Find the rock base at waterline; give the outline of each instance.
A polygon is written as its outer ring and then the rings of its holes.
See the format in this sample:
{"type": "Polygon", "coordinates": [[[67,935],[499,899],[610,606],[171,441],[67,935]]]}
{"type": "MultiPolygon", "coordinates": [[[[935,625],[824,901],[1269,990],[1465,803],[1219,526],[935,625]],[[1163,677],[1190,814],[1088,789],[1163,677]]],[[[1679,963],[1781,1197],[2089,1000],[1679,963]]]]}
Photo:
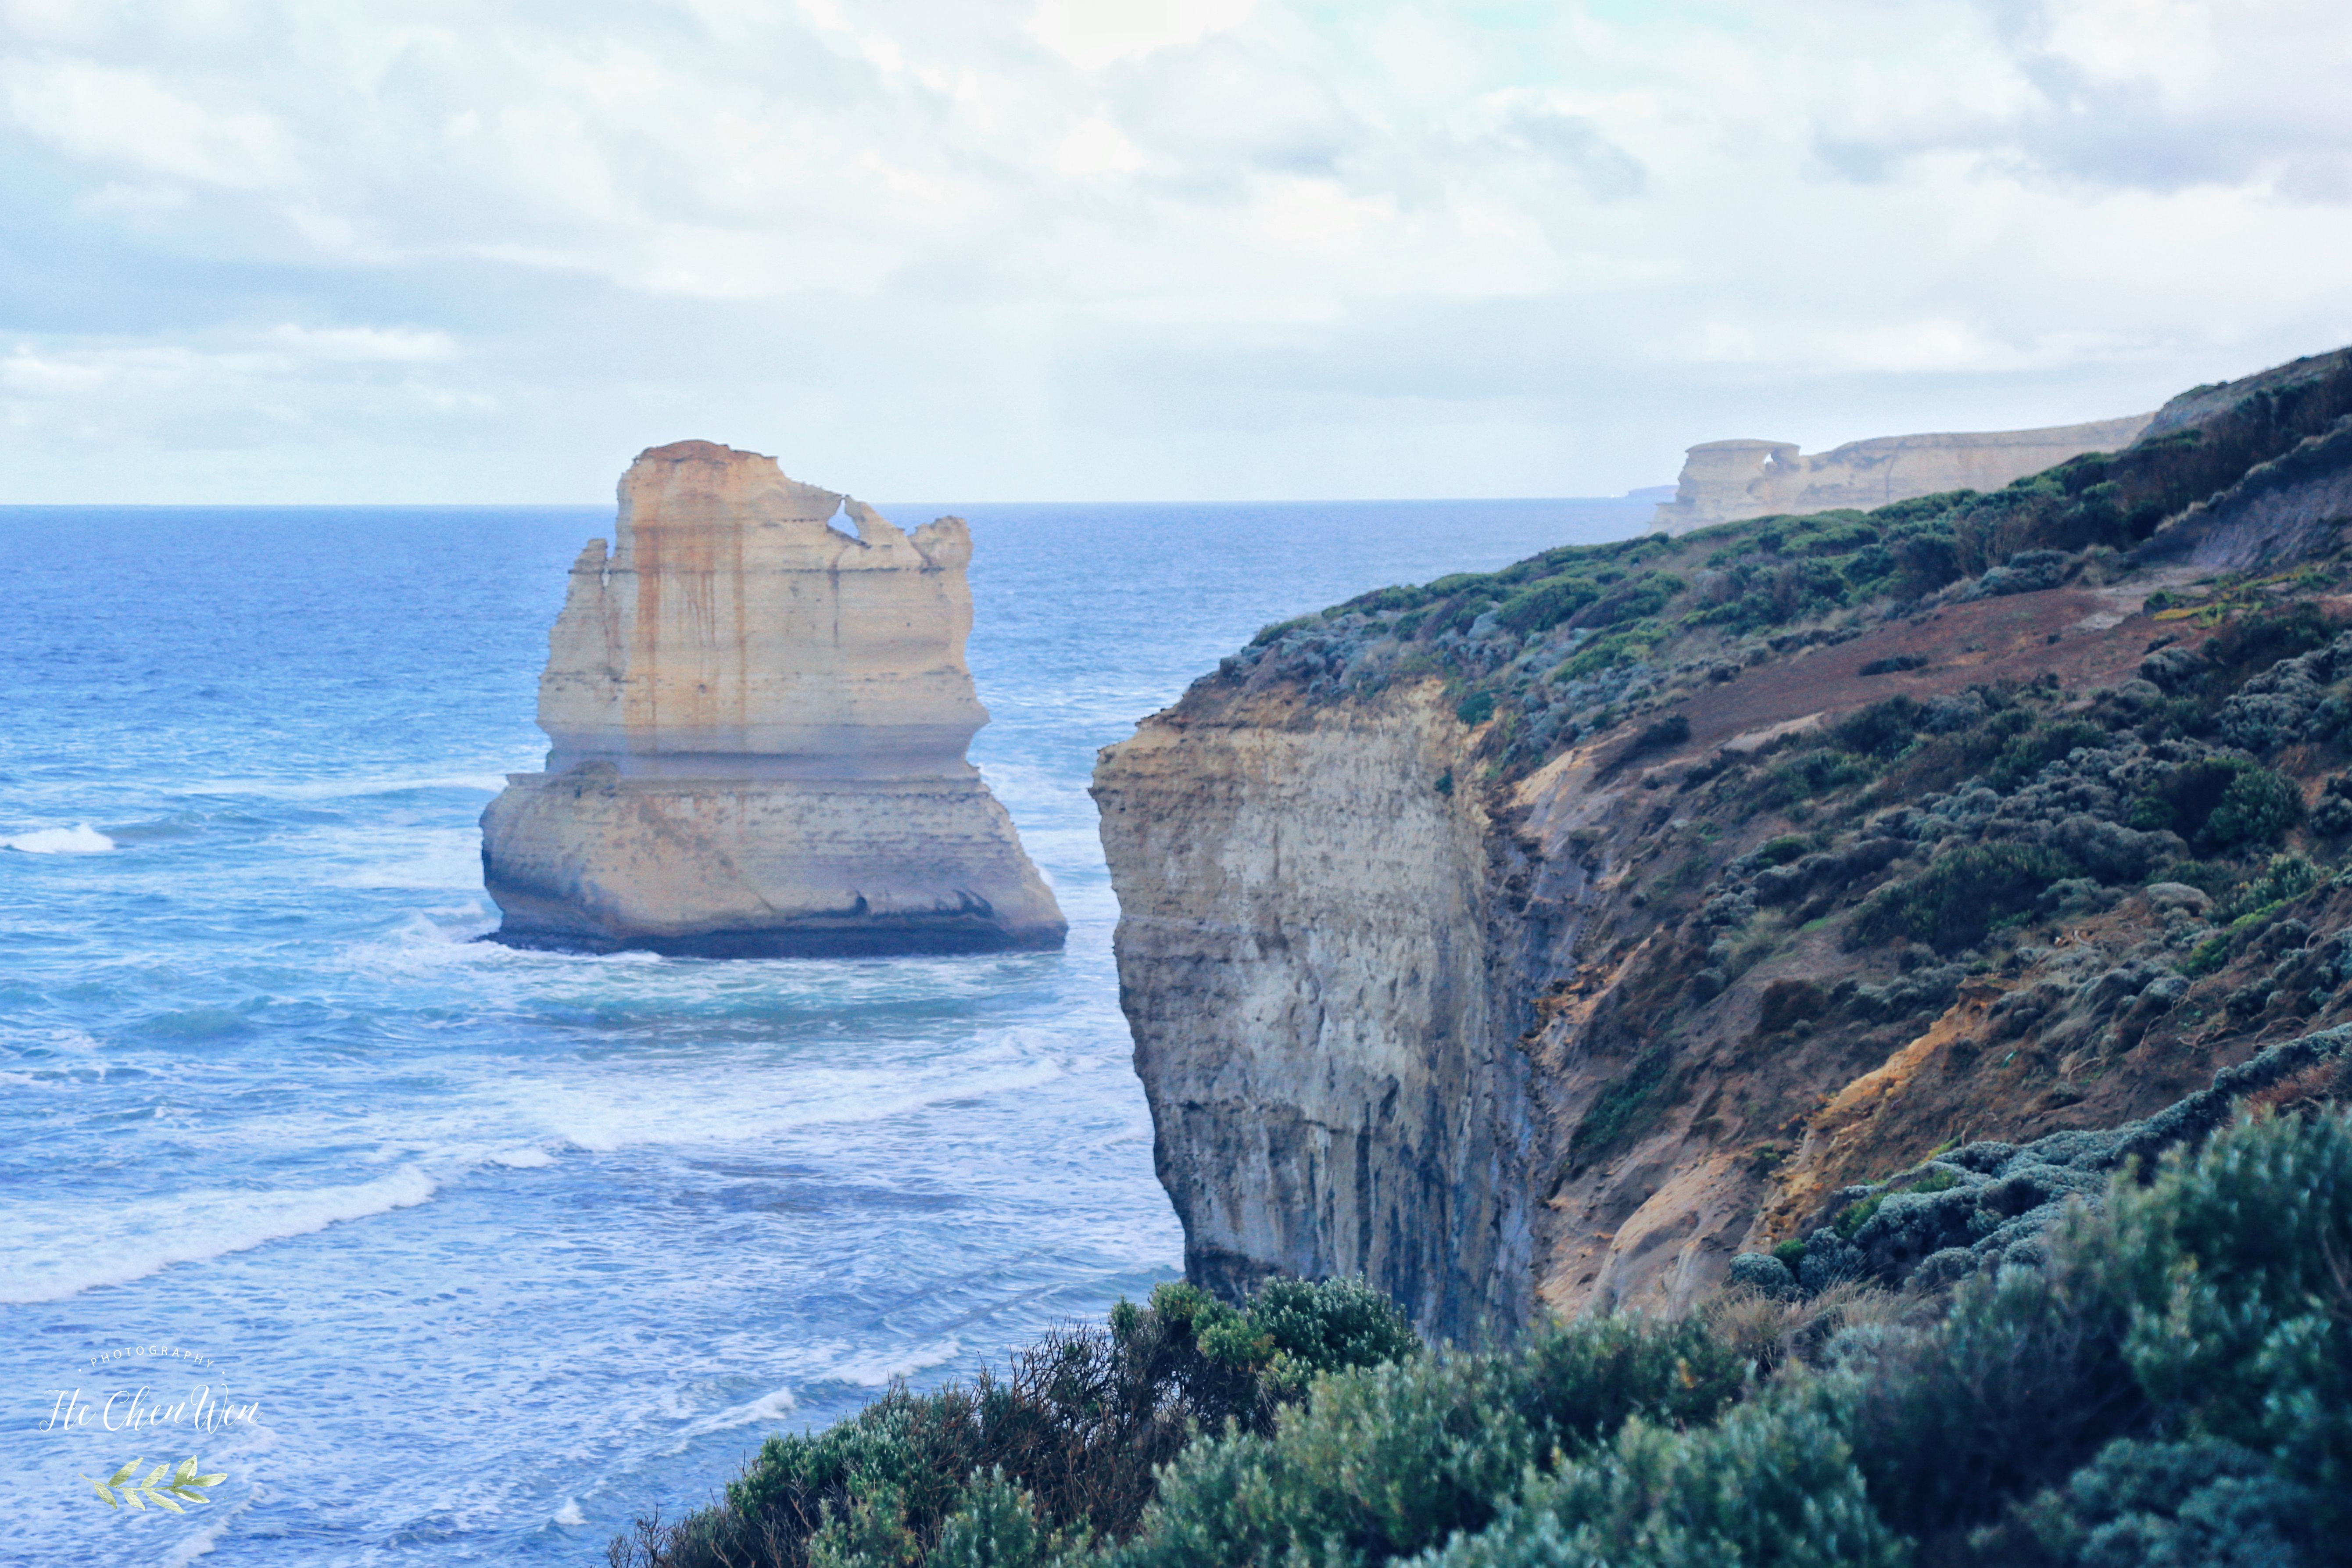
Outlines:
{"type": "Polygon", "coordinates": [[[506,918],[493,940],[516,947],[593,952],[630,950],[702,957],[841,956],[1058,948],[1067,930],[1049,890],[1022,851],[1013,823],[973,771],[964,777],[842,780],[640,779],[593,763],[562,774],[518,773],[485,815],[484,883],[506,918]]]}

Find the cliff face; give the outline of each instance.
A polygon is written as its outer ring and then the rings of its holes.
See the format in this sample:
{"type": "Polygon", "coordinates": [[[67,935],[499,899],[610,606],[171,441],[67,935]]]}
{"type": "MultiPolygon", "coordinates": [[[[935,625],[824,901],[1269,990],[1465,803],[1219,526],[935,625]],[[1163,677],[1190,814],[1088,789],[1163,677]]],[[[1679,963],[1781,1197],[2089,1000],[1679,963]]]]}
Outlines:
{"type": "Polygon", "coordinates": [[[1101,759],[1096,787],[1121,918],[1121,990],[1194,1277],[1230,1291],[1261,1272],[1366,1273],[1436,1333],[1473,1340],[1547,1307],[1680,1306],[1719,1281],[1736,1252],[1786,1245],[1839,1221],[1815,1250],[1833,1256],[1866,1194],[1947,1145],[2118,1125],[2161,1109],[2275,1039],[2352,1015],[2352,911],[2331,879],[2352,837],[2352,570],[2337,555],[2340,419],[2352,366],[2336,355],[2284,382],[2221,395],[2162,447],[2084,459],[1997,496],[1550,552],[1497,574],[1378,593],[1267,633],[1101,759]],[[2210,575],[2171,543],[2214,493],[2200,546],[2303,570],[2267,581],[2210,575]],[[2286,493],[2297,524],[2267,531],[2253,500],[2286,493]]]}
{"type": "Polygon", "coordinates": [[[1654,527],[1669,532],[1767,515],[1800,515],[1843,508],[1868,509],[1955,489],[1993,490],[2085,453],[2112,451],[2127,446],[2149,426],[2152,416],[2143,415],[2064,426],[2000,432],[1925,434],[1872,438],[1845,444],[1824,453],[1803,454],[1794,443],[1746,439],[1709,442],[1688,449],[1674,500],[1659,504],[1654,527]]]}
{"type": "Polygon", "coordinates": [[[540,723],[551,741],[545,773],[516,775],[483,815],[485,885],[504,913],[499,940],[526,944],[724,955],[951,951],[1058,944],[1066,926],[1006,815],[963,757],[971,737],[986,720],[962,658],[972,614],[964,572],[971,546],[962,521],[947,517],[908,534],[854,500],[845,504],[856,535],[830,525],[845,498],[788,479],[772,458],[698,441],[645,452],[622,479],[614,550],[593,540],[576,560],[541,686],[540,723]]]}
{"type": "Polygon", "coordinates": [[[964,574],[971,546],[963,521],[947,517],[906,534],[860,502],[846,503],[855,535],[829,525],[845,498],[785,478],[772,458],[702,442],[681,442],[642,454],[621,481],[614,549],[593,540],[576,561],[541,687],[540,720],[551,741],[549,773],[603,760],[628,776],[904,776],[956,773],[972,735],[987,721],[962,658],[973,615],[964,574]]]}
{"type": "Polygon", "coordinates": [[[1138,1065],[1155,1115],[1157,1167],[1186,1229],[1188,1272],[1230,1293],[1273,1269],[1301,1276],[1367,1273],[1448,1322],[1516,1324],[1527,1307],[1517,1282],[1529,1266],[1526,1068],[1496,974],[1488,824],[1476,790],[1450,786],[1464,729],[1433,689],[1408,691],[1387,702],[1319,713],[1291,689],[1239,685],[1206,692],[1106,753],[1094,787],[1122,910],[1117,950],[1138,1065]]]}

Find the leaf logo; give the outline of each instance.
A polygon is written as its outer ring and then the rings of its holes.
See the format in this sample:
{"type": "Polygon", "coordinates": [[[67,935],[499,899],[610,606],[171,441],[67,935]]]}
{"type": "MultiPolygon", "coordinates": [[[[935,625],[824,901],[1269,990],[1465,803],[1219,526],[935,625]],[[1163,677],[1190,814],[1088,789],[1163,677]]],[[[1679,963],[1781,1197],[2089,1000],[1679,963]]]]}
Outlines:
{"type": "Polygon", "coordinates": [[[203,1491],[228,1479],[225,1473],[197,1474],[197,1459],[192,1456],[174,1467],[161,1463],[142,1480],[132,1480],[143,1460],[135,1458],[103,1482],[84,1475],[99,1497],[113,1509],[125,1503],[142,1510],[150,1505],[176,1513],[185,1512],[179,1500],[203,1504],[212,1501],[203,1491]]]}

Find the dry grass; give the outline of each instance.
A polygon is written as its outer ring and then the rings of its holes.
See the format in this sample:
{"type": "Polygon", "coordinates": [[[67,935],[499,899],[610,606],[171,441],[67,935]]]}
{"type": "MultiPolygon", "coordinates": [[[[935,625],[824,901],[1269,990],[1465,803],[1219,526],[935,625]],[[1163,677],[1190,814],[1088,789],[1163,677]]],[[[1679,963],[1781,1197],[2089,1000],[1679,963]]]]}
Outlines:
{"type": "Polygon", "coordinates": [[[1864,1282],[1849,1280],[1805,1300],[1787,1300],[1745,1288],[1726,1289],[1700,1305],[1697,1313],[1714,1333],[1765,1373],[1792,1363],[1811,1362],[1832,1335],[1846,1327],[1902,1323],[1922,1310],[1917,1300],[1864,1282]]]}

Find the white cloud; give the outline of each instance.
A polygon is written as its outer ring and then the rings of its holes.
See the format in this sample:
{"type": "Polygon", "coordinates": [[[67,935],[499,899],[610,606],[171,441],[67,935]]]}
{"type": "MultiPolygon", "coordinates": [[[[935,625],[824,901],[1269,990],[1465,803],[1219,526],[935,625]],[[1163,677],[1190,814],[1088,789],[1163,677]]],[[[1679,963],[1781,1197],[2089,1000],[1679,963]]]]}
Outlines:
{"type": "Polygon", "coordinates": [[[2351,23],[2309,0],[1938,0],[1531,7],[1223,0],[679,0],[656,8],[596,0],[425,0],[382,14],[265,0],[150,5],[0,0],[0,156],[10,163],[16,314],[0,363],[0,471],[20,497],[90,484],[60,432],[113,442],[102,482],[183,483],[186,453],[284,440],[336,456],[283,465],[413,497],[417,482],[518,500],[593,494],[647,440],[698,432],[761,447],[863,492],[989,496],[1360,493],[1370,482],[1433,494],[1590,492],[1668,479],[1683,445],[1746,429],[1820,443],[1892,429],[2011,426],[2138,409],[2173,388],[2352,336],[2351,23]]]}
{"type": "Polygon", "coordinates": [[[1030,33],[1061,58],[1092,71],[1118,62],[1140,58],[1160,49],[1192,44],[1243,25],[1255,8],[1255,0],[1042,0],[1029,20],[1030,33]]]}
{"type": "Polygon", "coordinates": [[[229,187],[246,188],[283,183],[295,169],[289,140],[270,116],[251,110],[209,108],[163,85],[148,73],[69,58],[0,61],[0,89],[16,121],[29,132],[82,159],[229,187]]]}
{"type": "Polygon", "coordinates": [[[264,342],[296,357],[329,362],[417,363],[446,360],[455,356],[457,347],[446,331],[402,327],[308,328],[289,323],[277,326],[267,333],[264,342]]]}

